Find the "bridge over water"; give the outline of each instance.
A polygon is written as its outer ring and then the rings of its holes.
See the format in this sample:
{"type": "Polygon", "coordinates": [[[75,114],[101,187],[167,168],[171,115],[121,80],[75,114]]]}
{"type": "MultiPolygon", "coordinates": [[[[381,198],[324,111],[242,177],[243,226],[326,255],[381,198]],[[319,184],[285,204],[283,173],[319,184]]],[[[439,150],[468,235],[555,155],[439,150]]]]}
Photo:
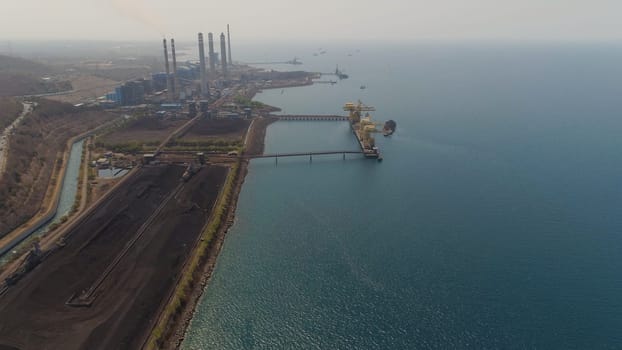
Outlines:
{"type": "Polygon", "coordinates": [[[361,151],[342,150],[340,151],[329,151],[307,152],[281,153],[268,154],[254,155],[242,155],[238,157],[245,159],[270,158],[274,158],[276,163],[278,164],[278,159],[285,157],[295,157],[308,156],[311,163],[314,157],[312,156],[341,154],[345,160],[347,154],[365,154],[361,151]]]}
{"type": "Polygon", "coordinates": [[[243,155],[239,158],[251,159],[258,158],[268,158],[289,157],[308,156],[319,155],[344,154],[344,158],[346,154],[364,154],[360,151],[340,150],[342,151],[329,151],[307,152],[283,153],[264,154],[256,155],[243,155]]]}
{"type": "Polygon", "coordinates": [[[281,120],[306,121],[347,121],[350,119],[346,116],[338,115],[293,115],[289,114],[287,115],[274,115],[272,116],[281,120]]]}

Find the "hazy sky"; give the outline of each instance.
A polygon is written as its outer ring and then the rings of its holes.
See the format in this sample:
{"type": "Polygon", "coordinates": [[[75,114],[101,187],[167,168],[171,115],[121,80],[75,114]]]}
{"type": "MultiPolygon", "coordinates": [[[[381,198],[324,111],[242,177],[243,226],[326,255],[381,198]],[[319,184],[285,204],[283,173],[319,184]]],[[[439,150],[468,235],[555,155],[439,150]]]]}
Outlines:
{"type": "Polygon", "coordinates": [[[222,32],[227,22],[231,24],[232,34],[238,39],[266,38],[285,39],[331,36],[337,39],[384,39],[392,37],[397,40],[440,39],[591,40],[622,40],[622,0],[384,0],[379,1],[361,0],[264,0],[260,1],[224,0],[217,1],[201,0],[2,0],[2,11],[0,15],[0,39],[9,40],[44,38],[146,39],[158,38],[165,35],[183,39],[195,38],[197,32],[222,32]]]}

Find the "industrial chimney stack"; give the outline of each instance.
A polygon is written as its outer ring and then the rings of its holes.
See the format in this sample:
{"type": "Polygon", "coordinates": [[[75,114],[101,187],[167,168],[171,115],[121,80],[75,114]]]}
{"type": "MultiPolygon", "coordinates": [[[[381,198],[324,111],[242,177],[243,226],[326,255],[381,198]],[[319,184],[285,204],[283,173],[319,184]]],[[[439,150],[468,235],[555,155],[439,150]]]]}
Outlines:
{"type": "Polygon", "coordinates": [[[223,74],[223,76],[227,76],[227,63],[226,46],[225,37],[224,33],[221,33],[220,37],[221,55],[221,62],[223,74]]]}
{"type": "Polygon", "coordinates": [[[231,50],[231,41],[230,37],[229,24],[227,24],[227,35],[228,53],[228,62],[231,67],[233,65],[232,61],[231,50]]]}
{"type": "Polygon", "coordinates": [[[210,31],[208,34],[209,57],[210,70],[211,74],[215,74],[216,73],[215,62],[216,56],[215,56],[213,39],[213,35],[210,31]]]}
{"type": "Polygon", "coordinates": [[[170,76],[170,72],[168,56],[167,42],[165,38],[163,39],[164,55],[165,60],[166,78],[166,83],[168,95],[169,100],[172,100],[172,90],[170,76]]]}
{"type": "Polygon", "coordinates": [[[200,86],[201,92],[202,97],[208,97],[208,92],[206,72],[206,68],[204,44],[203,34],[198,32],[199,57],[200,55],[200,70],[201,88],[200,86]]]}
{"type": "Polygon", "coordinates": [[[176,54],[175,49],[175,41],[172,37],[171,42],[171,49],[173,64],[173,82],[172,86],[173,94],[176,96],[178,96],[180,92],[179,82],[177,72],[176,54]]]}

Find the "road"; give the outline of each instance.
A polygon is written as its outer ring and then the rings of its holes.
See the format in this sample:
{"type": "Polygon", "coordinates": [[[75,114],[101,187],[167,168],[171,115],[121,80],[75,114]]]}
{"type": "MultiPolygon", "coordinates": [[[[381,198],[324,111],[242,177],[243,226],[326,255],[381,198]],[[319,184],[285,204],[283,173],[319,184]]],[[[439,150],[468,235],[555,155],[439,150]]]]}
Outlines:
{"type": "Polygon", "coordinates": [[[0,179],[5,172],[6,168],[6,164],[8,156],[9,146],[9,138],[15,129],[28,114],[32,112],[34,105],[26,101],[23,105],[23,110],[19,117],[14,120],[11,124],[4,129],[0,135],[0,179]]]}

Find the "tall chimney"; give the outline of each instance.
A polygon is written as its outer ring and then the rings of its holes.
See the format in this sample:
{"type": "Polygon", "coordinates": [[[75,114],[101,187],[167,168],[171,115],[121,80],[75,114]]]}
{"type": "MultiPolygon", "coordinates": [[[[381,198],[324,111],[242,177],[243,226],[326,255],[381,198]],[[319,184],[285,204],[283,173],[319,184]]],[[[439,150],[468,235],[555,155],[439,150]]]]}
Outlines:
{"type": "Polygon", "coordinates": [[[201,92],[202,97],[208,97],[208,92],[206,72],[206,65],[205,58],[204,41],[203,34],[198,32],[199,57],[200,55],[200,70],[201,88],[200,86],[201,92]]]}
{"type": "Polygon", "coordinates": [[[220,37],[221,55],[221,62],[223,74],[223,76],[227,76],[227,63],[226,46],[225,37],[224,33],[221,33],[220,37]]]}
{"type": "Polygon", "coordinates": [[[172,100],[172,90],[170,76],[170,72],[168,55],[167,42],[165,38],[163,39],[164,55],[165,60],[166,78],[166,83],[168,95],[169,100],[172,100]]]}
{"type": "Polygon", "coordinates": [[[229,24],[227,24],[227,35],[228,53],[228,62],[231,67],[233,65],[232,61],[231,50],[231,42],[230,37],[229,24]]]}
{"type": "Polygon", "coordinates": [[[177,72],[176,54],[175,49],[175,41],[172,37],[171,42],[171,49],[173,65],[173,82],[172,86],[173,88],[173,92],[176,96],[179,94],[180,90],[178,77],[177,72]]]}
{"type": "Polygon", "coordinates": [[[215,74],[216,73],[215,62],[216,57],[214,51],[213,35],[210,31],[208,34],[209,57],[210,70],[211,74],[215,74]]]}

